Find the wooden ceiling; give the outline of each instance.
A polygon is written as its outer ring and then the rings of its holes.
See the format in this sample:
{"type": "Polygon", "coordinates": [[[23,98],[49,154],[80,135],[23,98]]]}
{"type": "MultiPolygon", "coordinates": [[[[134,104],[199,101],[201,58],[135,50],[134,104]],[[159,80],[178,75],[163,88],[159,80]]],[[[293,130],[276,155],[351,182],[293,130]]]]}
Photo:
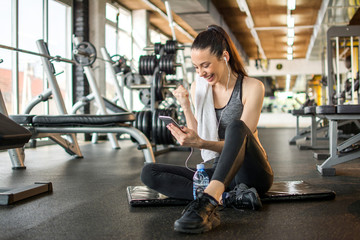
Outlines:
{"type": "MultiPolygon", "coordinates": [[[[160,0],[142,1],[144,0],[116,0],[116,2],[128,9],[133,10],[137,10],[144,9],[148,10],[149,14],[149,20],[151,25],[162,32],[164,34],[171,38],[172,35],[168,20],[162,16],[156,11],[148,4],[145,2],[149,2],[152,6],[153,5],[160,9],[162,12],[166,14],[165,4],[160,0]]],[[[192,36],[196,37],[197,33],[183,20],[179,16],[172,12],[174,22],[175,22],[182,28],[192,36]]],[[[175,33],[178,41],[182,43],[191,43],[192,41],[191,39],[176,28],[175,29],[175,33]]]]}
{"type": "MultiPolygon", "coordinates": [[[[267,59],[287,59],[287,0],[246,0],[247,4],[253,20],[254,26],[267,59]]],[[[211,1],[239,42],[250,59],[255,59],[259,58],[258,48],[252,35],[245,22],[246,16],[246,12],[241,12],[236,0],[211,0],[211,1]]],[[[291,12],[295,20],[295,38],[293,48],[293,58],[305,58],[312,33],[322,1],[318,0],[296,0],[296,9],[291,12]]],[[[133,10],[146,9],[149,13],[149,20],[152,26],[171,38],[171,30],[169,26],[168,20],[151,7],[151,5],[156,7],[166,14],[165,3],[161,0],[116,0],[116,2],[128,9],[133,10]]],[[[174,21],[182,28],[190,34],[187,36],[175,28],[177,40],[182,43],[191,43],[192,40],[189,35],[195,38],[198,33],[178,15],[172,12],[174,21]]],[[[275,89],[284,89],[286,76],[278,76],[274,78],[275,89]]],[[[291,76],[290,88],[295,84],[296,76],[291,76]]],[[[198,10],[194,8],[194,13],[198,10]]]]}
{"type": "MultiPolygon", "coordinates": [[[[247,0],[247,4],[254,22],[254,26],[267,59],[286,59],[287,55],[287,0],[247,0]]],[[[307,50],[320,7],[322,1],[316,0],[296,0],[296,9],[291,12],[295,19],[295,38],[293,48],[293,54],[294,58],[305,58],[307,50]]],[[[212,0],[212,2],[244,49],[250,59],[255,59],[259,57],[258,50],[254,39],[245,23],[246,14],[240,10],[236,0],[212,0]]],[[[166,35],[171,36],[171,31],[167,19],[163,17],[157,12],[152,9],[146,2],[149,2],[165,13],[166,13],[165,3],[161,0],[152,0],[148,1],[138,0],[115,0],[121,5],[131,10],[146,9],[149,11],[150,23],[166,35]]],[[[174,21],[190,34],[191,36],[196,37],[197,33],[184,21],[178,15],[173,12],[174,21]]],[[[184,43],[191,43],[191,39],[176,29],[177,40],[184,43]]]]}
{"type": "MultiPolygon", "coordinates": [[[[254,23],[254,27],[258,35],[265,54],[268,59],[287,59],[287,0],[248,0],[247,3],[254,23]]],[[[293,48],[293,54],[294,58],[305,58],[307,50],[313,30],[313,25],[315,24],[322,1],[314,0],[296,0],[296,9],[290,12],[295,20],[295,36],[293,48]]],[[[258,52],[256,44],[248,28],[245,23],[246,14],[240,10],[235,0],[212,0],[213,3],[224,18],[225,21],[233,32],[248,55],[251,59],[258,58],[258,52]]]]}

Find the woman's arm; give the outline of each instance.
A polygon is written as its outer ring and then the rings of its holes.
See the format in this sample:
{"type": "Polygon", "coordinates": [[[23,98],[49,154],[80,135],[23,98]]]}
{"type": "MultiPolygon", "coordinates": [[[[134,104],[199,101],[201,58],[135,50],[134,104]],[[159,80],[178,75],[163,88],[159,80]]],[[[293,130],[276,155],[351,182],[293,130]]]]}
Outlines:
{"type": "MultiPolygon", "coordinates": [[[[197,132],[197,121],[192,111],[191,104],[189,98],[189,93],[181,84],[177,89],[173,91],[173,95],[174,95],[180,104],[183,110],[185,116],[186,122],[187,127],[197,132]]],[[[193,97],[195,94],[196,82],[193,82],[191,86],[191,90],[192,102],[194,102],[194,98],[193,97]]]]}
{"type": "MultiPolygon", "coordinates": [[[[244,106],[243,111],[241,118],[252,132],[255,132],[256,130],[260,115],[263,102],[264,94],[265,90],[262,82],[256,79],[246,77],[244,78],[243,89],[247,89],[243,93],[243,97],[242,101],[244,106]]],[[[206,149],[214,151],[221,153],[224,145],[224,141],[209,141],[201,139],[198,135],[196,131],[189,127],[185,127],[181,130],[174,126],[169,125],[168,128],[172,133],[179,143],[181,145],[194,147],[202,149],[206,149]]],[[[196,119],[192,113],[191,116],[196,124],[197,125],[196,119]]]]}
{"type": "Polygon", "coordinates": [[[167,127],[171,132],[174,137],[176,138],[180,145],[184,146],[188,146],[201,149],[206,149],[221,153],[222,150],[224,145],[224,141],[208,141],[201,138],[198,135],[195,131],[187,127],[183,127],[181,130],[175,126],[174,126],[170,123],[167,127]]]}
{"type": "MultiPolygon", "coordinates": [[[[180,145],[193,147],[201,149],[207,149],[221,153],[224,143],[223,141],[207,141],[200,138],[197,133],[197,121],[191,109],[191,104],[189,100],[189,95],[187,90],[183,86],[179,86],[173,93],[175,97],[176,97],[180,104],[183,109],[184,113],[186,119],[187,127],[183,127],[181,131],[174,126],[170,125],[168,127],[174,137],[176,138],[180,145]]],[[[192,101],[194,104],[195,100],[196,82],[193,82],[191,86],[191,95],[192,101]]]]}
{"type": "Polygon", "coordinates": [[[243,94],[242,101],[244,106],[242,115],[241,119],[247,126],[251,131],[253,133],[256,131],[263,103],[264,96],[265,90],[264,86],[262,82],[254,78],[244,77],[243,88],[243,94]]]}

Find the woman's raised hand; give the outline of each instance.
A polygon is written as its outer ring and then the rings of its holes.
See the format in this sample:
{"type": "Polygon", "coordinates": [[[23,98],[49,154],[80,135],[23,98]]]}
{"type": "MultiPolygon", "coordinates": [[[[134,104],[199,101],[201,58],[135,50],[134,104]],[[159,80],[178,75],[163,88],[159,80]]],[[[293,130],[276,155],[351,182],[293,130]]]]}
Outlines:
{"type": "Polygon", "coordinates": [[[180,84],[172,93],[178,101],[183,109],[184,108],[190,107],[189,94],[188,90],[187,90],[181,85],[180,84]]]}

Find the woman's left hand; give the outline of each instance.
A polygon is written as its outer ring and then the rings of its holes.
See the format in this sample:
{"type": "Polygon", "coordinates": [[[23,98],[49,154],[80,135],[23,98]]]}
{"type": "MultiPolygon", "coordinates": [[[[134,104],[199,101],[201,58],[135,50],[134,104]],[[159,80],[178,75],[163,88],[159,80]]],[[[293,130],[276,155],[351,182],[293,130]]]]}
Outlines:
{"type": "Polygon", "coordinates": [[[180,129],[174,125],[172,124],[167,125],[167,127],[171,132],[173,136],[174,136],[181,146],[187,146],[200,148],[201,142],[202,140],[195,131],[184,126],[180,129]]]}

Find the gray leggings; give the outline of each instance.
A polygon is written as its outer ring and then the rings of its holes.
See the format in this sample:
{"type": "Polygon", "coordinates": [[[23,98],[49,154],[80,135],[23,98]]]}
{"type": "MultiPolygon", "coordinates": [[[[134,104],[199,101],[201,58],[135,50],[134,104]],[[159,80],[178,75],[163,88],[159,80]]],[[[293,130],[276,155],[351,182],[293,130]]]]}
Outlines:
{"type": "MultiPolygon", "coordinates": [[[[259,145],[257,141],[249,129],[243,121],[239,120],[234,120],[227,128],[225,134],[225,141],[223,150],[219,158],[215,159],[213,168],[205,169],[211,180],[217,180],[225,184],[226,192],[240,183],[244,183],[250,187],[255,187],[261,196],[269,190],[273,182],[273,173],[266,154],[259,145]]],[[[147,186],[169,197],[192,200],[193,198],[193,184],[192,180],[194,172],[190,171],[186,167],[166,164],[150,163],[144,166],[141,175],[142,182],[147,186]]]]}

